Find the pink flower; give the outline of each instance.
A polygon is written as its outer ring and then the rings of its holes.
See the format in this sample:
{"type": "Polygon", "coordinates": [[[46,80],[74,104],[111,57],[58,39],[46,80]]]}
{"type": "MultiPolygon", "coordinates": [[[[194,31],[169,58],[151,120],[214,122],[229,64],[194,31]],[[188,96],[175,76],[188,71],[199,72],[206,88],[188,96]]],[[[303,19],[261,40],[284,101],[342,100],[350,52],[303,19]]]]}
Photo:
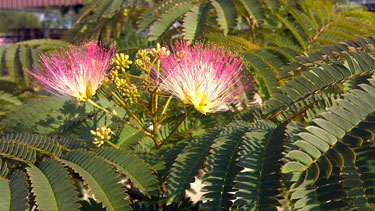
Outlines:
{"type": "Polygon", "coordinates": [[[111,60],[110,60],[114,53],[114,49],[112,47],[107,50],[102,46],[91,42],[78,46],[70,46],[67,50],[53,51],[48,56],[44,54],[41,55],[41,61],[35,72],[27,71],[37,79],[44,89],[49,92],[58,96],[71,96],[76,98],[81,101],[86,101],[95,94],[96,91],[104,81],[111,64],[111,60]]]}
{"type": "Polygon", "coordinates": [[[241,81],[243,80],[242,69],[242,62],[237,56],[225,52],[224,49],[215,47],[210,45],[205,46],[201,43],[197,43],[190,47],[186,42],[181,41],[176,43],[170,54],[165,57],[160,57],[161,73],[153,72],[157,82],[160,82],[160,88],[176,96],[187,104],[191,104],[200,112],[204,114],[227,110],[228,104],[238,102],[241,94],[252,86],[252,83],[241,87],[241,81]]]}

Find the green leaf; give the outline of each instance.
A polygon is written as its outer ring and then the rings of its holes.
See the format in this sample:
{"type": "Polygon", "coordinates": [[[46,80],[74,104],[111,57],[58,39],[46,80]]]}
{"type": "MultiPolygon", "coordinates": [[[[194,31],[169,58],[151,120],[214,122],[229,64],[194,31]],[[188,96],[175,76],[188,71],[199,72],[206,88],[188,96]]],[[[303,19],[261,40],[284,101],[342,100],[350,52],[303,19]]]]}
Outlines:
{"type": "Polygon", "coordinates": [[[66,102],[54,97],[48,97],[44,98],[31,100],[27,103],[19,107],[14,111],[8,114],[4,120],[0,121],[0,128],[6,128],[6,132],[32,132],[33,126],[40,121],[45,120],[48,115],[54,110],[60,109],[64,104],[66,102]],[[42,109],[35,109],[37,108],[44,108],[42,109]]]}
{"type": "Polygon", "coordinates": [[[11,177],[10,178],[11,201],[11,202],[9,211],[29,210],[30,209],[29,204],[29,196],[27,180],[24,173],[20,171],[15,171],[11,177]]]}
{"type": "Polygon", "coordinates": [[[298,162],[288,162],[287,164],[282,167],[282,172],[286,174],[288,173],[295,172],[301,172],[305,170],[306,166],[305,166],[298,162]]]}
{"type": "MultiPolygon", "coordinates": [[[[166,12],[171,10],[175,7],[182,4],[186,3],[186,0],[165,0],[156,4],[152,7],[149,9],[144,11],[139,18],[138,25],[139,26],[138,33],[143,31],[147,28],[149,27],[156,21],[160,18],[160,15],[166,13],[166,12]]],[[[196,1],[191,1],[194,2],[196,1]]]]}
{"type": "Polygon", "coordinates": [[[207,172],[203,180],[206,185],[201,192],[205,192],[203,196],[204,200],[208,200],[202,205],[204,209],[223,210],[227,210],[231,207],[234,196],[233,192],[235,191],[234,182],[236,174],[243,168],[236,165],[239,154],[239,147],[243,141],[243,137],[249,129],[249,125],[248,123],[237,121],[239,122],[233,122],[224,129],[215,140],[207,160],[207,166],[208,164],[207,172]]]}
{"type": "Polygon", "coordinates": [[[15,96],[14,96],[11,94],[0,90],[0,102],[5,103],[14,104],[12,105],[18,106],[22,104],[20,100],[15,96]]]}
{"type": "Polygon", "coordinates": [[[281,124],[278,128],[273,122],[261,120],[251,126],[250,131],[245,134],[243,142],[240,149],[238,160],[238,166],[244,168],[236,175],[235,186],[238,190],[235,194],[236,201],[233,203],[243,209],[240,210],[274,210],[282,204],[276,198],[280,193],[282,174],[281,176],[280,160],[283,156],[283,152],[285,124],[281,124]]]}
{"type": "Polygon", "coordinates": [[[2,211],[6,211],[10,210],[11,197],[11,193],[10,189],[9,180],[1,178],[0,179],[0,190],[1,188],[0,195],[0,210],[2,211]]]}
{"type": "Polygon", "coordinates": [[[148,195],[156,195],[157,185],[158,181],[157,181],[156,177],[151,170],[148,165],[141,160],[136,154],[131,151],[115,149],[111,148],[102,147],[95,151],[97,155],[104,158],[108,162],[115,166],[118,170],[128,176],[135,185],[148,195]]]}
{"type": "Polygon", "coordinates": [[[87,184],[92,191],[96,198],[105,205],[107,209],[112,210],[129,210],[130,208],[128,205],[129,201],[124,199],[127,195],[122,187],[119,183],[120,181],[119,176],[111,166],[91,152],[86,151],[82,150],[75,150],[68,154],[62,162],[67,165],[80,175],[83,179],[85,184],[87,184]]]}
{"type": "Polygon", "coordinates": [[[210,7],[210,4],[204,4],[197,6],[197,5],[193,7],[190,11],[186,13],[183,22],[183,33],[184,39],[191,41],[197,39],[203,32],[207,18],[210,7]]]}
{"type": "Polygon", "coordinates": [[[165,163],[160,156],[159,156],[155,153],[141,151],[135,150],[137,151],[134,151],[142,160],[150,166],[153,171],[158,172],[159,172],[165,169],[165,163]]]}
{"type": "Polygon", "coordinates": [[[198,175],[198,170],[200,169],[204,162],[212,144],[214,140],[220,132],[217,130],[208,132],[202,136],[189,141],[190,142],[182,151],[178,156],[172,166],[167,177],[166,184],[166,192],[165,194],[168,198],[167,204],[170,204],[180,198],[183,192],[190,187],[190,183],[194,181],[194,176],[198,175]]]}
{"type": "Polygon", "coordinates": [[[306,49],[307,45],[307,39],[306,41],[305,36],[301,31],[301,30],[298,25],[295,24],[295,23],[288,20],[277,14],[276,15],[276,16],[284,25],[294,36],[302,48],[302,49],[306,49]]]}
{"type": "Polygon", "coordinates": [[[6,48],[6,46],[0,46],[0,77],[4,75],[4,57],[5,53],[4,55],[6,48]]]}
{"type": "Polygon", "coordinates": [[[223,30],[224,34],[227,35],[230,30],[235,26],[236,22],[236,11],[234,3],[230,0],[212,0],[212,4],[216,11],[217,15],[217,20],[219,24],[221,30],[223,30]]]}
{"type": "Polygon", "coordinates": [[[120,130],[117,138],[118,140],[117,145],[121,147],[119,148],[125,149],[129,149],[133,147],[135,145],[141,140],[145,137],[145,134],[142,132],[128,125],[124,125],[120,130]]]}
{"type": "Polygon", "coordinates": [[[58,157],[62,154],[62,150],[59,143],[56,140],[56,139],[45,136],[34,135],[30,134],[18,134],[14,133],[12,134],[7,134],[3,136],[0,136],[1,140],[8,141],[17,142],[15,143],[25,144],[34,149],[43,153],[47,154],[51,156],[58,157]]]}
{"type": "Polygon", "coordinates": [[[20,45],[19,50],[20,61],[22,66],[22,71],[24,76],[24,80],[27,87],[28,86],[30,85],[30,75],[25,71],[27,70],[32,71],[33,69],[33,64],[32,49],[30,48],[25,47],[24,45],[20,45]]]}
{"type": "Polygon", "coordinates": [[[34,163],[36,160],[36,152],[33,148],[28,145],[11,141],[3,140],[5,139],[0,139],[0,156],[9,157],[7,158],[12,159],[20,161],[27,163],[34,163]]]}
{"type": "Polygon", "coordinates": [[[259,25],[258,22],[260,22],[264,17],[264,10],[262,6],[260,1],[258,0],[240,0],[240,1],[244,6],[246,10],[250,15],[253,20],[259,25]]]}
{"type": "Polygon", "coordinates": [[[9,46],[5,53],[5,63],[10,77],[13,82],[15,82],[17,81],[20,74],[20,63],[18,53],[18,46],[17,44],[13,44],[9,46]]]}
{"type": "Polygon", "coordinates": [[[309,156],[305,153],[301,151],[293,150],[289,152],[286,156],[288,158],[295,160],[297,160],[305,165],[309,166],[313,161],[310,156],[309,156]]]}
{"type": "Polygon", "coordinates": [[[149,40],[151,41],[156,40],[160,36],[174,23],[176,19],[184,14],[188,11],[194,6],[193,4],[189,2],[185,2],[185,3],[179,5],[170,10],[166,13],[161,15],[161,16],[157,21],[153,23],[150,29],[149,36],[150,34],[149,40]]]}
{"type": "Polygon", "coordinates": [[[7,175],[9,171],[8,166],[6,161],[4,161],[0,156],[0,178],[5,178],[7,175]]]}
{"type": "MultiPolygon", "coordinates": [[[[51,187],[57,204],[58,210],[78,210],[79,206],[78,201],[79,201],[78,194],[69,175],[69,172],[64,168],[62,164],[52,159],[48,159],[41,162],[40,167],[41,172],[37,171],[40,175],[42,171],[44,173],[39,177],[43,178],[44,177],[48,179],[49,184],[41,185],[43,189],[48,189],[48,187],[51,187]]],[[[32,183],[34,178],[31,177],[32,183]]]]}
{"type": "Polygon", "coordinates": [[[36,167],[32,165],[29,166],[31,167],[27,167],[26,170],[30,178],[31,182],[32,192],[33,192],[35,196],[36,204],[38,205],[38,209],[43,210],[49,210],[53,211],[54,210],[58,210],[57,202],[52,188],[50,183],[45,175],[36,167]]]}

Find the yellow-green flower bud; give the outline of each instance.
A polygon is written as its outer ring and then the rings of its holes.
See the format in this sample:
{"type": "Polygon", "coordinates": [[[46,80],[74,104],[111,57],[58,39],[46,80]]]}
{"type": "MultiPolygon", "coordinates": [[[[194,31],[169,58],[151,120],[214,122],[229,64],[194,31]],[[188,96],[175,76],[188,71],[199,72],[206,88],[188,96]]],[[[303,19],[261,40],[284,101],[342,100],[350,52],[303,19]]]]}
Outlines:
{"type": "Polygon", "coordinates": [[[102,126],[104,127],[96,128],[96,131],[92,130],[89,132],[95,137],[93,141],[93,145],[94,144],[98,147],[102,146],[105,142],[110,140],[112,132],[110,128],[107,128],[106,126],[102,126]]]}
{"type": "Polygon", "coordinates": [[[118,53],[120,54],[116,54],[116,57],[112,59],[112,63],[115,67],[116,69],[120,70],[125,71],[125,69],[129,69],[130,67],[129,65],[133,63],[133,62],[129,60],[129,55],[126,55],[122,53],[118,53]]]}
{"type": "Polygon", "coordinates": [[[159,56],[160,57],[167,57],[170,53],[170,51],[165,47],[160,47],[162,46],[158,43],[157,42],[156,48],[152,48],[151,51],[155,57],[159,56]]]}
{"type": "Polygon", "coordinates": [[[150,57],[149,57],[151,52],[147,50],[141,49],[143,50],[138,50],[137,55],[136,53],[136,58],[141,60],[144,61],[150,61],[150,57]]]}
{"type": "Polygon", "coordinates": [[[127,9],[123,9],[123,14],[122,12],[123,16],[127,17],[129,14],[129,10],[127,9]]]}

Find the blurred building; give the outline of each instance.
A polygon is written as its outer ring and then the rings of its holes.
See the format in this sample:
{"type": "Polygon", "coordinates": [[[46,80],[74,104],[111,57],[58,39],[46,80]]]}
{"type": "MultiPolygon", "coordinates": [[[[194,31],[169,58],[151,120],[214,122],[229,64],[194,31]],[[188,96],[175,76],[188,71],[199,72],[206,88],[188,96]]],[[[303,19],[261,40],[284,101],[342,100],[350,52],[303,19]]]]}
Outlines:
{"type": "Polygon", "coordinates": [[[84,0],[0,0],[0,9],[16,9],[35,8],[40,8],[51,7],[62,6],[78,4],[82,4],[84,0]]]}
{"type": "MultiPolygon", "coordinates": [[[[6,26],[10,24],[11,29],[0,31],[0,44],[17,42],[32,39],[48,38],[57,39],[61,38],[64,33],[72,26],[72,17],[82,6],[84,0],[0,0],[0,10],[2,18],[0,18],[0,23],[6,26]],[[22,19],[20,24],[15,23],[12,18],[6,18],[7,15],[11,17],[13,13],[19,16],[27,13],[35,15],[41,24],[40,28],[33,25],[29,26],[26,24],[22,24],[22,19]]],[[[24,17],[30,17],[29,15],[24,17]]]]}
{"type": "Polygon", "coordinates": [[[369,10],[370,11],[375,11],[375,0],[349,0],[349,2],[353,2],[366,6],[369,10]]]}

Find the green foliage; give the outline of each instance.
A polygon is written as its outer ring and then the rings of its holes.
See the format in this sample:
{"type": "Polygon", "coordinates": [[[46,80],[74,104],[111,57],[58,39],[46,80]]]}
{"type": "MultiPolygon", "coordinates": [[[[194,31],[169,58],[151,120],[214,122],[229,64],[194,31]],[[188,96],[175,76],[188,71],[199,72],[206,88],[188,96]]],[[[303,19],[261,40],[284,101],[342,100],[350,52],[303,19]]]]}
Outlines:
{"type": "MultiPolygon", "coordinates": [[[[77,183],[81,180],[87,185],[95,196],[103,205],[109,209],[113,209],[128,210],[129,201],[123,200],[126,196],[122,184],[120,184],[120,174],[116,173],[116,169],[131,179],[141,191],[145,191],[145,194],[155,194],[156,186],[158,182],[149,166],[135,154],[133,152],[106,148],[101,149],[94,152],[87,151],[82,143],[78,140],[70,138],[41,136],[29,134],[9,134],[4,136],[0,140],[0,182],[3,192],[0,194],[7,193],[7,197],[2,198],[4,204],[12,210],[16,210],[24,206],[32,206],[34,203],[39,209],[54,210],[78,210],[80,207],[78,193],[76,190],[77,183]],[[18,168],[25,169],[25,173],[21,171],[17,170],[13,174],[9,174],[9,169],[8,165],[10,165],[13,171],[18,168]],[[33,196],[29,201],[22,202],[28,194],[29,188],[33,196]],[[80,177],[71,174],[74,170],[80,177]],[[82,148],[77,150],[71,151],[72,148],[82,148]],[[96,168],[92,168],[92,163],[95,163],[96,168]],[[72,142],[79,142],[77,145],[72,142]],[[44,159],[38,160],[43,157],[44,159]]],[[[156,156],[151,154],[147,156],[156,156]]],[[[88,202],[81,202],[85,204],[88,202]]]]}
{"type": "Polygon", "coordinates": [[[206,185],[203,189],[205,193],[203,197],[208,201],[203,204],[203,209],[228,210],[232,205],[232,201],[234,198],[234,194],[230,192],[236,191],[234,184],[235,176],[243,169],[236,165],[239,154],[238,155],[239,147],[243,140],[242,138],[249,129],[249,124],[242,122],[234,122],[226,128],[215,141],[212,147],[211,155],[207,157],[208,172],[205,176],[204,181],[206,185]]]}
{"type": "Polygon", "coordinates": [[[232,1],[224,0],[216,0],[212,1],[212,4],[215,9],[217,13],[217,21],[219,24],[221,31],[222,29],[225,35],[226,35],[230,29],[234,27],[235,24],[236,12],[234,3],[232,1]]]}
{"type": "Polygon", "coordinates": [[[29,87],[30,85],[30,77],[26,70],[32,70],[34,66],[38,65],[39,61],[39,53],[42,52],[58,48],[65,47],[69,44],[64,41],[58,40],[44,39],[39,40],[33,40],[20,42],[3,47],[0,48],[0,79],[10,81],[19,84],[19,85],[29,87]]]}
{"type": "Polygon", "coordinates": [[[54,110],[58,110],[58,109],[62,108],[65,102],[61,100],[54,97],[48,97],[41,99],[32,99],[27,103],[20,106],[12,112],[8,113],[5,119],[0,122],[0,128],[4,128],[8,132],[32,132],[36,124],[40,121],[45,120],[48,115],[54,110]],[[45,108],[40,110],[36,110],[37,106],[38,108],[45,108]]]}
{"type": "Polygon", "coordinates": [[[264,209],[271,210],[276,210],[280,203],[277,198],[280,193],[281,181],[280,183],[281,177],[280,167],[283,149],[284,141],[282,137],[285,129],[285,125],[281,125],[276,128],[274,124],[270,122],[260,122],[253,126],[250,133],[249,131],[245,136],[239,154],[238,165],[244,169],[237,174],[235,188],[239,189],[238,190],[235,195],[236,198],[235,205],[247,210],[256,208],[260,210],[264,209]]]}
{"type": "MultiPolygon", "coordinates": [[[[78,193],[73,185],[73,183],[70,179],[69,173],[66,168],[64,168],[62,164],[53,159],[49,159],[43,161],[40,165],[40,171],[37,167],[33,166],[29,169],[33,171],[39,175],[41,181],[44,176],[48,180],[46,184],[39,184],[39,188],[46,188],[50,184],[52,191],[53,195],[52,199],[55,198],[58,210],[75,210],[79,208],[78,201],[78,193]]],[[[37,184],[37,179],[33,180],[33,175],[29,173],[31,181],[33,181],[35,187],[37,184]]],[[[35,192],[34,188],[32,189],[37,198],[39,196],[35,192]]],[[[44,198],[44,194],[40,196],[44,198]]]]}
{"type": "MultiPolygon", "coordinates": [[[[199,0],[129,1],[100,0],[87,4],[67,38],[72,41],[92,39],[117,46],[120,52],[132,54],[135,49],[155,47],[153,43],[146,40],[167,40],[180,36],[191,42],[203,38],[210,43],[221,46],[242,58],[246,69],[258,85],[254,91],[261,95],[263,102],[256,106],[245,103],[230,106],[233,111],[203,115],[186,110],[191,106],[179,104],[172,97],[170,115],[161,121],[158,115],[167,99],[158,99],[149,84],[144,84],[142,78],[150,75],[136,72],[133,85],[143,89],[141,95],[150,94],[150,102],[129,105],[116,98],[108,87],[102,87],[92,99],[104,108],[97,110],[91,105],[53,98],[26,99],[10,88],[0,91],[0,191],[0,202],[6,210],[25,210],[34,208],[42,210],[267,210],[373,210],[375,206],[374,142],[375,138],[375,37],[365,37],[375,32],[374,15],[360,7],[338,4],[333,1],[225,0],[203,1],[199,0]],[[90,131],[103,126],[111,128],[110,146],[94,146],[90,131]],[[205,185],[196,195],[203,194],[202,198],[190,199],[194,181],[205,185]],[[155,103],[157,109],[147,113],[155,103]],[[79,197],[86,192],[88,200],[79,197]],[[129,124],[141,127],[136,129],[129,124]]],[[[68,45],[65,41],[33,40],[0,48],[0,78],[27,86],[31,80],[25,71],[37,64],[38,52],[68,45]]]]}
{"type": "Polygon", "coordinates": [[[76,19],[76,22],[67,34],[66,33],[65,39],[77,41],[96,40],[100,41],[105,44],[109,44],[109,42],[119,38],[127,34],[132,34],[134,30],[133,23],[139,14],[136,3],[130,1],[118,0],[101,0],[99,1],[93,1],[85,6],[81,11],[79,15],[76,19]],[[128,9],[132,7],[132,11],[128,9]]]}
{"type": "Polygon", "coordinates": [[[207,18],[210,7],[210,4],[203,4],[201,5],[197,5],[195,6],[188,12],[185,15],[183,23],[183,33],[184,39],[189,40],[194,40],[200,37],[202,34],[204,30],[205,22],[207,18]]]}
{"type": "Polygon", "coordinates": [[[183,148],[182,152],[178,156],[169,171],[170,171],[165,182],[166,184],[166,191],[165,195],[169,198],[167,204],[169,204],[177,199],[182,195],[182,191],[189,188],[189,184],[193,181],[194,178],[198,173],[199,168],[203,165],[210,148],[213,142],[218,135],[220,131],[212,131],[207,133],[201,137],[196,138],[183,148]]]}
{"type": "Polygon", "coordinates": [[[131,179],[132,182],[144,192],[148,195],[156,195],[157,185],[158,181],[149,168],[138,156],[130,151],[121,150],[117,150],[109,148],[101,148],[96,151],[97,155],[106,159],[106,161],[114,165],[120,172],[124,173],[127,177],[131,179]]]}
{"type": "Polygon", "coordinates": [[[10,178],[9,184],[11,196],[10,201],[10,206],[9,210],[28,210],[30,207],[28,199],[30,195],[29,193],[27,179],[26,181],[26,176],[23,172],[19,171],[15,171],[11,177],[10,178]]]}
{"type": "Polygon", "coordinates": [[[94,153],[80,150],[76,150],[68,154],[62,162],[70,167],[82,177],[87,184],[101,203],[102,201],[104,206],[111,210],[129,210],[128,204],[130,203],[123,199],[127,196],[119,183],[120,179],[113,168],[107,163],[95,155],[94,153]],[[91,164],[95,163],[95,165],[91,164]]]}
{"type": "Polygon", "coordinates": [[[23,28],[28,29],[40,29],[42,28],[42,24],[38,19],[38,17],[34,14],[30,12],[10,11],[9,11],[4,10],[0,12],[0,16],[4,19],[3,20],[0,25],[0,32],[5,33],[10,33],[12,29],[21,29],[23,28]]]}

